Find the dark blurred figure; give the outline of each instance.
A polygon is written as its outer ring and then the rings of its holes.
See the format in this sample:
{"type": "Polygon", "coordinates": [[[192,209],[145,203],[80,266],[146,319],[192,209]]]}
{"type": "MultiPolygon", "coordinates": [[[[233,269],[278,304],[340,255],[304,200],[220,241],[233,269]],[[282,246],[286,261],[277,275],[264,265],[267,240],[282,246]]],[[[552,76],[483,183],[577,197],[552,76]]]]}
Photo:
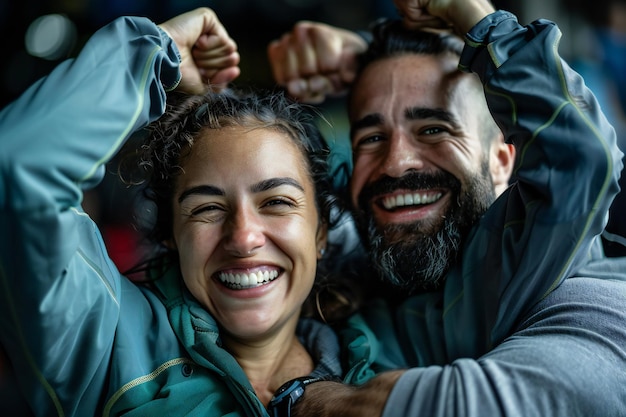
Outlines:
{"type": "Polygon", "coordinates": [[[33,413],[29,408],[23,396],[16,385],[15,372],[10,363],[9,363],[3,348],[0,345],[0,415],[10,417],[32,417],[33,413]]]}

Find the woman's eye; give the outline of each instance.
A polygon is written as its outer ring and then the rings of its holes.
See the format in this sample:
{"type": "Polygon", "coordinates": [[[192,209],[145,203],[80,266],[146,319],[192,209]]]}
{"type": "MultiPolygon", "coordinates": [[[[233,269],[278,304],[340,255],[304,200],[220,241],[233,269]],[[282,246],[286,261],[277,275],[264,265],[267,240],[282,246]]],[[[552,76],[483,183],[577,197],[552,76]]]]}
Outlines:
{"type": "Polygon", "coordinates": [[[204,214],[213,214],[220,210],[220,207],[215,205],[209,205],[207,206],[203,206],[193,210],[191,213],[192,216],[196,216],[204,214]]]}
{"type": "Polygon", "coordinates": [[[275,206],[282,206],[293,207],[294,205],[291,201],[281,198],[274,198],[276,199],[271,199],[267,201],[264,205],[267,207],[275,206]]]}

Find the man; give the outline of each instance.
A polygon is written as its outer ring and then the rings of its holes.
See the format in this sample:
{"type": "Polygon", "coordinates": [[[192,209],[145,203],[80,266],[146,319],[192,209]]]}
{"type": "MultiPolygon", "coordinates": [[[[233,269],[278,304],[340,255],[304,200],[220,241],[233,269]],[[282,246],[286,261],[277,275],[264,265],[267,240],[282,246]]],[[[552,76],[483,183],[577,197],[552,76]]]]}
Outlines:
{"type": "MultiPolygon", "coordinates": [[[[292,415],[390,416],[405,415],[448,416],[550,415],[555,416],[621,415],[626,405],[624,390],[626,355],[624,260],[603,260],[598,235],[602,232],[622,167],[614,133],[581,80],[557,57],[558,28],[544,20],[523,29],[509,12],[496,12],[486,0],[396,0],[409,29],[444,24],[467,36],[460,64],[451,39],[417,53],[394,52],[366,63],[357,75],[345,58],[362,51],[364,41],[342,31],[332,43],[305,36],[312,26],[310,22],[268,49],[278,81],[313,101],[352,82],[349,106],[354,167],[350,184],[351,201],[364,241],[382,278],[405,295],[373,302],[351,321],[350,332],[362,331],[364,338],[373,331],[381,346],[373,346],[375,366],[383,372],[359,388],[326,382],[308,384],[292,415]],[[322,63],[312,51],[329,52],[322,63]],[[483,98],[500,130],[493,128],[483,98]]],[[[380,26],[371,47],[397,29],[392,26],[380,26]]],[[[327,26],[316,33],[332,32],[327,26]]]]}

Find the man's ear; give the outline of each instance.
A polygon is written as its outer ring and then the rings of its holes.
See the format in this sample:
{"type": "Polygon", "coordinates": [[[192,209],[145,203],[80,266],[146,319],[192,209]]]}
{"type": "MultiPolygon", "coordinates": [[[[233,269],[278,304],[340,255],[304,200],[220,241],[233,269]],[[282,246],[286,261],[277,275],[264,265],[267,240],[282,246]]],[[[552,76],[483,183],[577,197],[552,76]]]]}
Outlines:
{"type": "Polygon", "coordinates": [[[491,148],[489,165],[490,163],[490,172],[497,195],[499,195],[508,187],[515,161],[516,155],[516,150],[513,144],[508,144],[504,142],[503,134],[500,134],[498,139],[495,140],[491,148]]]}
{"type": "Polygon", "coordinates": [[[328,226],[326,222],[322,221],[319,225],[316,236],[316,242],[317,258],[318,260],[322,258],[327,246],[328,226]]]}

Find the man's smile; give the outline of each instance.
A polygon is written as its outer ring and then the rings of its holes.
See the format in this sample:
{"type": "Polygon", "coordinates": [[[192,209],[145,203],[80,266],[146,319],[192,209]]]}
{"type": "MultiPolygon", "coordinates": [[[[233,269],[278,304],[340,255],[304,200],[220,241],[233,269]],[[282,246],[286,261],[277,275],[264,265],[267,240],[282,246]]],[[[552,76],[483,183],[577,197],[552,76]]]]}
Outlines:
{"type": "Polygon", "coordinates": [[[425,205],[433,203],[442,197],[443,193],[439,191],[423,191],[421,192],[404,192],[384,197],[380,201],[383,207],[388,210],[392,210],[398,207],[425,205]]]}

